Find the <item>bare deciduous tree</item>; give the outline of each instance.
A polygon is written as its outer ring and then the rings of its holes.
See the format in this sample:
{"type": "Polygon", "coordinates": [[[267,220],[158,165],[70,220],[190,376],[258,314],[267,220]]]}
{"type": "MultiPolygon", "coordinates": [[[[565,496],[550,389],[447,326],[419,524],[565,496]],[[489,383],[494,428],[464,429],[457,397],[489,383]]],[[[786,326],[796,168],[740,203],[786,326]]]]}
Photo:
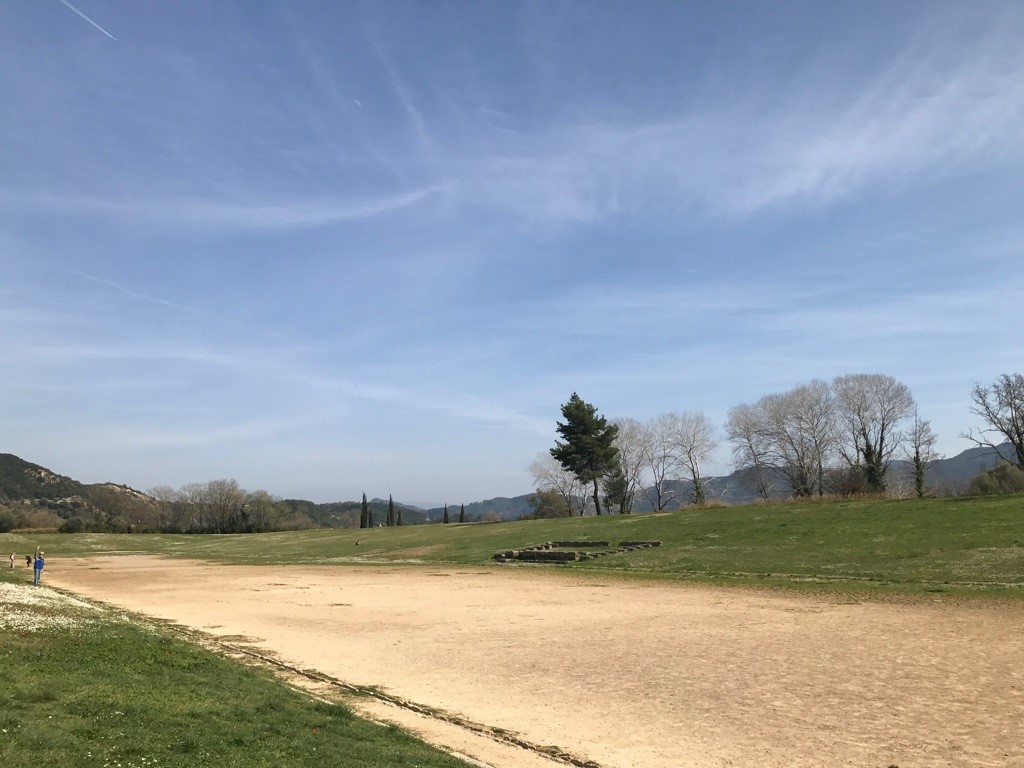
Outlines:
{"type": "Polygon", "coordinates": [[[728,414],[726,428],[727,439],[732,443],[733,460],[735,468],[749,470],[753,473],[757,495],[767,501],[770,497],[772,489],[771,470],[768,460],[770,445],[762,410],[756,406],[744,404],[731,408],[728,414]]]}
{"type": "Polygon", "coordinates": [[[647,437],[647,431],[641,423],[631,418],[619,418],[612,422],[618,429],[615,443],[617,447],[622,479],[622,500],[620,507],[620,514],[630,514],[637,492],[642,488],[645,469],[645,449],[647,437]]]}
{"type": "Polygon", "coordinates": [[[714,426],[704,413],[697,412],[684,412],[677,414],[671,414],[674,418],[670,440],[675,456],[675,466],[686,474],[692,483],[693,488],[691,501],[695,504],[702,504],[706,500],[700,467],[718,445],[714,426]]]}
{"type": "Polygon", "coordinates": [[[577,516],[583,516],[587,510],[589,500],[583,485],[574,474],[566,470],[547,450],[537,454],[537,458],[530,464],[529,471],[534,480],[535,489],[556,492],[563,498],[568,509],[577,516]]]}
{"type": "Polygon", "coordinates": [[[181,529],[181,522],[177,507],[179,507],[179,492],[169,486],[164,485],[149,489],[148,494],[155,500],[154,523],[157,531],[164,533],[181,529]]]}
{"type": "Polygon", "coordinates": [[[641,446],[644,471],[650,473],[651,485],[643,489],[653,508],[659,511],[668,507],[676,498],[668,483],[673,480],[690,480],[693,486],[691,501],[698,503],[706,501],[701,466],[718,444],[715,434],[715,427],[702,412],[666,412],[655,417],[643,425],[638,435],[638,441],[641,446]]]}
{"type": "Polygon", "coordinates": [[[823,494],[825,472],[835,448],[836,437],[835,424],[835,411],[831,388],[821,380],[814,381],[784,393],[765,396],[754,407],[761,411],[765,431],[767,464],[773,467],[789,481],[794,495],[800,497],[823,494]]]}
{"type": "Polygon", "coordinates": [[[1000,375],[996,382],[987,387],[976,384],[971,394],[974,405],[970,411],[985,420],[986,425],[977,430],[977,437],[973,429],[961,435],[979,446],[991,448],[1004,460],[1024,470],[1024,377],[1019,373],[1000,375]],[[989,435],[998,435],[999,444],[992,441],[989,435]],[[1011,450],[1006,450],[1003,446],[1008,441],[1011,450]]]}
{"type": "Polygon", "coordinates": [[[645,465],[651,476],[651,486],[643,490],[655,511],[663,510],[676,499],[666,483],[675,477],[678,466],[678,462],[672,439],[677,414],[665,413],[651,419],[645,426],[643,445],[645,465]]]}
{"type": "Polygon", "coordinates": [[[187,514],[183,520],[183,531],[196,533],[212,531],[212,518],[209,501],[208,488],[206,483],[190,483],[181,487],[178,492],[178,498],[187,514]]]}
{"type": "Polygon", "coordinates": [[[212,522],[213,532],[218,533],[240,532],[242,524],[246,494],[234,479],[220,479],[207,482],[207,498],[212,522]]]}
{"type": "Polygon", "coordinates": [[[832,382],[841,426],[840,450],[849,464],[861,468],[870,491],[881,493],[886,490],[886,475],[892,458],[899,448],[903,438],[900,428],[900,423],[911,414],[916,404],[907,386],[890,376],[879,374],[851,374],[838,377],[832,382]]]}

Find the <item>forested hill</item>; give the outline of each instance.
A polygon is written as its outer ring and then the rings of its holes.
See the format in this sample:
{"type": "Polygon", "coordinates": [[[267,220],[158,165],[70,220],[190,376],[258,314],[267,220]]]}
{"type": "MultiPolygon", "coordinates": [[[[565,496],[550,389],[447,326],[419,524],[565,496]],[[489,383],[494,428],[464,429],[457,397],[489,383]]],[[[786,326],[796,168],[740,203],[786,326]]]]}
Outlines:
{"type": "MultiPolygon", "coordinates": [[[[180,489],[163,488],[152,491],[157,497],[117,483],[85,484],[12,454],[0,454],[0,532],[19,529],[108,532],[244,532],[303,529],[322,527],[359,527],[361,501],[321,503],[298,499],[280,500],[263,491],[248,492],[231,479],[189,484],[180,489]]],[[[429,522],[426,510],[395,502],[396,513],[400,510],[403,526],[429,522]]],[[[386,521],[388,501],[374,498],[369,504],[375,525],[386,521]]]]}
{"type": "MultiPolygon", "coordinates": [[[[305,515],[318,527],[344,528],[359,527],[361,511],[361,501],[318,503],[306,500],[287,499],[281,502],[296,512],[305,515]]],[[[403,525],[419,524],[429,522],[426,511],[419,508],[394,502],[396,514],[400,511],[403,525]]],[[[388,501],[375,497],[368,505],[374,525],[386,522],[388,510],[388,501]]]]}
{"type": "Polygon", "coordinates": [[[68,477],[57,474],[43,467],[26,461],[12,454],[0,454],[0,501],[40,498],[54,499],[86,493],[86,486],[68,477]]]}
{"type": "MultiPolygon", "coordinates": [[[[483,501],[479,501],[465,504],[465,513],[468,520],[494,521],[499,519],[506,520],[513,520],[532,513],[534,509],[528,504],[532,493],[519,496],[513,497],[497,497],[483,501]]],[[[436,507],[427,511],[430,520],[435,522],[443,519],[444,507],[436,507]]],[[[461,504],[449,504],[448,509],[450,521],[458,521],[461,509],[461,504]]]]}
{"type": "Polygon", "coordinates": [[[0,501],[45,500],[55,502],[66,500],[80,499],[101,506],[111,506],[112,500],[118,498],[144,504],[154,502],[150,496],[127,486],[114,483],[85,484],[54,472],[44,467],[26,461],[12,454],[0,454],[0,501]]]}
{"type": "Polygon", "coordinates": [[[11,454],[0,454],[0,531],[19,527],[34,528],[66,528],[68,521],[78,521],[70,529],[78,528],[78,524],[97,530],[109,530],[109,521],[118,520],[117,530],[130,530],[136,522],[151,517],[157,506],[156,500],[144,493],[124,485],[113,483],[85,484],[11,454]]]}

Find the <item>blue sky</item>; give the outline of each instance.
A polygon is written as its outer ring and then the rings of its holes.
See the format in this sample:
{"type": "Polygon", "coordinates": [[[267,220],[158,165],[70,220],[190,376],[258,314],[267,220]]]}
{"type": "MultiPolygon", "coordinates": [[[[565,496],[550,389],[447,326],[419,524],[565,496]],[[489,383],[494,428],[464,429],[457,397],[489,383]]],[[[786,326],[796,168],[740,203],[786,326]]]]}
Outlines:
{"type": "MultiPolygon", "coordinates": [[[[88,482],[116,481],[142,488],[235,477],[243,487],[322,501],[374,496],[456,503],[530,491],[529,462],[553,444],[560,406],[574,390],[608,416],[644,419],[668,410],[700,410],[721,425],[729,407],[818,378],[853,372],[887,373],[908,384],[949,456],[969,446],[957,435],[978,423],[969,411],[971,386],[1019,370],[1024,309],[1024,7],[1018,3],[814,2],[202,2],[6,0],[0,6],[0,449],[88,482]]],[[[724,446],[711,471],[729,471],[724,446]]]]}

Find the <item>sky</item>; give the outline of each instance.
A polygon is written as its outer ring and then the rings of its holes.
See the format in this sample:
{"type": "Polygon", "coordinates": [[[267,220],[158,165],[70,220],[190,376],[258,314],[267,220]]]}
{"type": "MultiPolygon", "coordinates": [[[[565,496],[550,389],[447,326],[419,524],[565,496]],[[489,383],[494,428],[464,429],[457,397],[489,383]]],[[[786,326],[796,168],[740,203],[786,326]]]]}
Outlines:
{"type": "MultiPolygon", "coordinates": [[[[380,497],[453,504],[531,492],[529,464],[554,444],[561,405],[575,391],[605,416],[645,420],[667,411],[700,411],[722,426],[731,407],[808,382],[848,373],[884,373],[908,385],[948,456],[970,446],[959,434],[980,424],[970,411],[972,386],[1020,370],[1024,302],[1024,5],[1014,2],[485,2],[1,0],[0,16],[0,449],[84,482],[119,482],[141,489],[225,478],[284,497],[328,501],[380,497]]],[[[723,442],[707,471],[730,472],[729,447],[723,442]]]]}

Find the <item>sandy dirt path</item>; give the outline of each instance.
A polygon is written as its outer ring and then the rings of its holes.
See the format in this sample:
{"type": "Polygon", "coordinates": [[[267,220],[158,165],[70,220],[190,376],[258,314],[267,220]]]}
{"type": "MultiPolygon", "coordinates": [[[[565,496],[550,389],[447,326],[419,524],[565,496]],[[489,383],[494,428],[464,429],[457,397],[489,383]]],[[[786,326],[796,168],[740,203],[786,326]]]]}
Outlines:
{"type": "MultiPolygon", "coordinates": [[[[376,685],[393,694],[519,734],[534,744],[552,745],[612,768],[889,766],[1024,766],[1024,602],[947,599],[861,603],[839,596],[791,595],[762,591],[622,580],[515,568],[247,567],[133,556],[47,562],[48,582],[133,611],[170,620],[220,636],[244,636],[281,659],[357,685],[376,685]]],[[[473,755],[493,765],[529,765],[537,761],[482,754],[473,755]]]]}

